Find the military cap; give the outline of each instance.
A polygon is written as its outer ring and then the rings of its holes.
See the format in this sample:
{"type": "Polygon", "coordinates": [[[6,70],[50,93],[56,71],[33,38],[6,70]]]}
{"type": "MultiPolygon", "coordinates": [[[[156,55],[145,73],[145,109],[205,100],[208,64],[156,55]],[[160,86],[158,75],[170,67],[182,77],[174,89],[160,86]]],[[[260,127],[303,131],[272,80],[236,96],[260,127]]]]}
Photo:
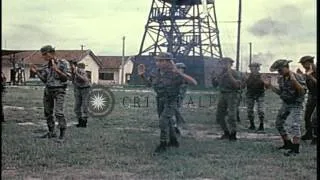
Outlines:
{"type": "Polygon", "coordinates": [[[173,53],[167,52],[161,52],[156,56],[155,57],[156,60],[162,59],[165,60],[171,60],[175,59],[172,54],[173,53]]]}
{"type": "Polygon", "coordinates": [[[183,63],[176,63],[176,67],[179,68],[181,68],[186,69],[186,65],[183,63]]]}
{"type": "Polygon", "coordinates": [[[234,63],[233,62],[235,61],[231,58],[229,57],[225,57],[221,59],[221,61],[226,62],[234,63]]]}
{"type": "Polygon", "coordinates": [[[77,67],[85,69],[83,68],[85,68],[85,64],[84,63],[81,63],[77,64],[77,67]]]}
{"type": "Polygon", "coordinates": [[[303,56],[302,58],[301,56],[299,63],[311,62],[312,64],[314,61],[314,57],[312,56],[303,56]]]}
{"type": "Polygon", "coordinates": [[[286,66],[288,66],[289,63],[293,61],[292,60],[280,59],[277,60],[271,65],[270,70],[272,72],[276,71],[286,66]]]}
{"type": "Polygon", "coordinates": [[[250,64],[249,63],[249,67],[260,67],[262,65],[260,63],[254,62],[250,64]]]}
{"type": "Polygon", "coordinates": [[[42,53],[50,53],[55,52],[55,48],[54,48],[50,45],[46,45],[44,46],[40,49],[41,54],[42,53]]]}

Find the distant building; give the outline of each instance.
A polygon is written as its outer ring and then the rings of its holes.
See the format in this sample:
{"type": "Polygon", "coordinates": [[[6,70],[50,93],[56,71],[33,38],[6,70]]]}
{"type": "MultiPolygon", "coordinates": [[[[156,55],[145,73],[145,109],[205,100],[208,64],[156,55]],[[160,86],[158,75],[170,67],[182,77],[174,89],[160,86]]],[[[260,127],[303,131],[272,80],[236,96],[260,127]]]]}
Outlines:
{"type": "MultiPolygon", "coordinates": [[[[7,53],[2,53],[2,70],[7,78],[7,82],[13,82],[14,80],[18,81],[22,78],[18,76],[23,76],[22,79],[23,82],[30,81],[37,79],[36,74],[30,71],[30,65],[32,64],[36,65],[40,67],[47,62],[41,57],[41,53],[38,51],[25,50],[27,51],[12,51],[12,53],[8,53],[11,51],[3,51],[7,53]],[[13,64],[17,65],[14,69],[13,64]],[[20,70],[23,73],[18,73],[20,70]],[[14,73],[15,70],[17,73],[14,73]]],[[[98,83],[99,71],[101,63],[91,50],[56,50],[56,54],[58,58],[64,59],[68,61],[73,59],[79,63],[83,63],[87,66],[85,68],[92,83],[98,83]]]]}
{"type": "Polygon", "coordinates": [[[126,56],[124,60],[124,77],[122,80],[122,56],[98,56],[101,62],[101,67],[99,71],[99,84],[103,84],[107,85],[118,84],[122,85],[130,82],[131,76],[133,69],[133,63],[131,59],[131,57],[126,56]]]}

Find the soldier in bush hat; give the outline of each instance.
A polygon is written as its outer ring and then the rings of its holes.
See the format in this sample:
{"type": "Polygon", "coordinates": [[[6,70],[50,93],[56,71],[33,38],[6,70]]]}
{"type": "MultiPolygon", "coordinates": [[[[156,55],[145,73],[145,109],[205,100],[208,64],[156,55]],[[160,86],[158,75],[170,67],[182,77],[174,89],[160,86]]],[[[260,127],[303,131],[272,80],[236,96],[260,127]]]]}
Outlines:
{"type": "Polygon", "coordinates": [[[153,87],[156,93],[157,103],[157,108],[159,117],[160,137],[160,143],[155,150],[155,153],[160,153],[166,151],[166,147],[179,147],[179,145],[174,127],[174,123],[173,118],[175,111],[177,107],[177,102],[180,91],[180,87],[186,80],[188,83],[196,85],[197,83],[192,77],[184,73],[179,71],[173,61],[173,55],[170,53],[162,52],[155,56],[156,64],[157,67],[151,72],[149,78],[145,74],[145,67],[142,63],[138,67],[138,73],[145,81],[148,85],[153,87]],[[169,142],[166,141],[169,137],[169,142]]]}
{"type": "Polygon", "coordinates": [[[70,74],[68,74],[68,63],[66,60],[58,58],[55,53],[55,49],[50,45],[46,45],[41,48],[40,51],[44,60],[48,62],[44,69],[39,70],[35,65],[31,65],[31,71],[37,74],[41,81],[46,84],[44,91],[44,113],[47,120],[48,130],[50,131],[41,138],[52,138],[56,137],[55,128],[55,123],[53,114],[53,110],[55,110],[55,117],[58,122],[58,127],[60,131],[59,139],[63,139],[65,134],[66,126],[66,120],[64,114],[64,97],[65,97],[68,78],[70,74]]]}
{"type": "MultiPolygon", "coordinates": [[[[312,113],[316,111],[317,97],[317,79],[316,66],[314,63],[314,57],[312,56],[303,56],[302,58],[301,56],[299,63],[301,63],[304,69],[305,69],[305,73],[302,75],[305,77],[308,90],[308,97],[305,109],[305,113],[304,117],[306,133],[300,138],[303,140],[308,140],[312,139],[312,144],[316,144],[316,133],[312,132],[316,132],[317,126],[316,127],[317,122],[313,120],[314,118],[311,120],[312,116],[312,113]]],[[[299,68],[296,72],[302,72],[299,68]]]]}
{"type": "Polygon", "coordinates": [[[260,125],[259,126],[258,131],[264,131],[264,103],[265,91],[264,82],[261,75],[260,70],[260,68],[261,64],[259,63],[254,62],[248,65],[251,72],[246,81],[247,93],[246,91],[247,109],[247,113],[250,124],[249,129],[251,130],[255,130],[254,115],[254,106],[255,102],[257,103],[258,115],[260,121],[260,125]]]}
{"type": "Polygon", "coordinates": [[[76,127],[87,127],[88,111],[88,98],[90,90],[91,84],[90,79],[89,79],[85,70],[85,64],[83,63],[72,63],[71,66],[71,79],[73,83],[74,87],[74,92],[75,102],[74,111],[78,120],[78,125],[77,123],[76,127]]]}
{"type": "Polygon", "coordinates": [[[289,70],[289,64],[292,60],[280,59],[274,62],[271,66],[270,69],[271,72],[278,71],[280,76],[278,79],[279,89],[272,85],[270,80],[265,80],[265,85],[269,88],[274,92],[279,95],[282,101],[282,105],[278,112],[275,124],[278,131],[283,139],[284,145],[277,149],[288,149],[289,151],[285,154],[286,156],[295,155],[299,153],[300,140],[301,132],[300,133],[301,116],[303,111],[303,107],[304,97],[306,90],[304,77],[289,70]],[[290,132],[292,136],[292,142],[284,126],[286,121],[290,115],[292,120],[290,127],[290,132]]]}
{"type": "Polygon", "coordinates": [[[218,82],[220,90],[220,94],[219,94],[217,111],[216,115],[216,119],[218,123],[221,127],[224,133],[219,139],[228,139],[231,141],[237,140],[236,135],[237,130],[236,128],[238,108],[240,100],[240,93],[243,86],[244,81],[242,73],[238,71],[231,69],[233,61],[230,57],[225,57],[220,60],[222,71],[218,77],[218,82]],[[228,114],[228,122],[229,126],[228,127],[225,118],[226,114],[228,114]]]}

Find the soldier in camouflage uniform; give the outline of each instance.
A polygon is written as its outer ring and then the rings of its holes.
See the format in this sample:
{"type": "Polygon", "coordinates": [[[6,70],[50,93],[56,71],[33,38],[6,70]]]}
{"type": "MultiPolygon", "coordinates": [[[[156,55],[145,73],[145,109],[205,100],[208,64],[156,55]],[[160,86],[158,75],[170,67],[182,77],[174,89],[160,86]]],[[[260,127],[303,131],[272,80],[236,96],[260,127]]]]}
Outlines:
{"type": "Polygon", "coordinates": [[[168,146],[179,147],[179,145],[174,128],[174,122],[173,118],[175,111],[177,107],[177,102],[179,94],[179,87],[183,84],[183,80],[185,80],[192,84],[197,84],[197,82],[191,77],[183,73],[178,71],[173,61],[173,57],[171,53],[166,53],[160,52],[158,56],[155,57],[156,61],[157,68],[151,72],[150,77],[146,77],[145,73],[145,69],[144,65],[139,65],[138,69],[138,73],[147,83],[149,85],[153,87],[157,95],[158,107],[157,105],[158,114],[160,114],[159,122],[160,132],[160,145],[158,145],[155,151],[156,153],[160,153],[165,151],[168,146]],[[169,135],[169,143],[167,143],[168,133],[169,135]]]}
{"type": "Polygon", "coordinates": [[[231,141],[237,140],[236,134],[237,130],[236,127],[238,102],[240,97],[239,91],[243,85],[243,78],[241,73],[232,69],[231,69],[233,61],[230,57],[225,57],[219,62],[222,63],[222,73],[218,78],[218,82],[220,90],[220,94],[218,100],[216,118],[224,133],[219,139],[228,139],[231,141]],[[228,119],[229,129],[225,119],[226,114],[228,114],[228,119]]]}
{"type": "MultiPolygon", "coordinates": [[[[314,63],[314,57],[310,56],[304,56],[300,59],[299,63],[301,63],[305,70],[305,74],[303,75],[306,79],[306,83],[308,90],[308,97],[305,109],[305,113],[304,117],[306,133],[300,138],[303,140],[308,140],[312,139],[313,136],[312,129],[316,129],[311,121],[311,117],[313,112],[316,111],[317,97],[317,80],[316,67],[314,63]]],[[[300,69],[297,70],[300,71],[300,69]]]]}
{"type": "MultiPolygon", "coordinates": [[[[185,121],[181,114],[180,109],[182,107],[183,101],[185,97],[188,85],[186,81],[184,81],[184,83],[180,86],[179,97],[178,95],[177,109],[175,111],[175,120],[176,120],[174,124],[175,129],[177,134],[181,134],[179,129],[178,126],[179,124],[184,123],[185,123],[185,121]]],[[[183,73],[185,72],[186,66],[184,63],[176,63],[176,66],[179,71],[183,73]]]]}
{"type": "Polygon", "coordinates": [[[68,62],[62,59],[58,59],[55,55],[55,50],[51,45],[43,46],[40,50],[42,56],[48,63],[44,69],[38,70],[35,65],[31,65],[31,71],[37,74],[40,79],[45,85],[43,101],[44,105],[44,113],[47,121],[47,125],[49,130],[50,131],[41,138],[51,138],[56,137],[55,128],[55,123],[53,114],[53,110],[55,110],[55,116],[58,122],[58,127],[60,131],[59,139],[63,139],[65,134],[66,126],[66,120],[64,114],[64,99],[66,92],[67,83],[69,74],[68,73],[68,62]]]}
{"type": "Polygon", "coordinates": [[[317,143],[318,126],[317,111],[317,106],[316,106],[312,114],[312,121],[313,133],[313,137],[311,143],[312,145],[316,145],[317,143]]]}
{"type": "Polygon", "coordinates": [[[258,130],[259,131],[264,131],[264,101],[265,91],[264,82],[259,71],[260,71],[260,63],[251,63],[249,66],[251,72],[249,76],[246,81],[247,93],[246,91],[247,107],[247,113],[250,124],[249,129],[251,130],[255,130],[254,115],[254,109],[255,101],[257,104],[257,110],[260,123],[258,130]]]}
{"type": "Polygon", "coordinates": [[[274,87],[271,83],[270,79],[265,81],[266,87],[271,88],[272,91],[279,95],[282,100],[282,105],[278,113],[275,124],[285,144],[277,149],[289,149],[290,151],[285,153],[286,156],[295,155],[299,153],[299,144],[301,134],[300,130],[300,126],[302,117],[304,96],[306,91],[304,78],[300,75],[290,71],[289,68],[289,63],[293,61],[290,60],[280,59],[275,61],[270,68],[271,73],[272,72],[277,70],[280,76],[278,80],[279,88],[274,87]],[[293,137],[292,140],[289,138],[287,130],[285,128],[285,124],[287,119],[291,119],[290,124],[289,131],[293,137]]]}
{"type": "Polygon", "coordinates": [[[78,125],[77,123],[76,127],[86,127],[87,125],[88,111],[88,98],[91,84],[89,79],[85,70],[85,64],[83,63],[76,64],[76,62],[72,62],[71,65],[71,73],[72,81],[74,86],[74,90],[75,104],[74,111],[78,120],[78,125]]]}

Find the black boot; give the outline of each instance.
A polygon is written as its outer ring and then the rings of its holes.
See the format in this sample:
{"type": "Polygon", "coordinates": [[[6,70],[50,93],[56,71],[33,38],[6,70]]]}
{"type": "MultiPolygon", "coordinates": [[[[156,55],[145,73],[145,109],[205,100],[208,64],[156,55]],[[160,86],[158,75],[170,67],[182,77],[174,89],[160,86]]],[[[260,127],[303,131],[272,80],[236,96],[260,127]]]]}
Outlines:
{"type": "Polygon", "coordinates": [[[250,123],[250,125],[248,129],[251,130],[255,130],[256,128],[254,124],[252,123],[250,123]]]}
{"type": "Polygon", "coordinates": [[[316,145],[317,143],[317,137],[313,137],[311,143],[311,145],[316,145]]]}
{"type": "Polygon", "coordinates": [[[224,133],[219,139],[223,140],[224,139],[229,139],[230,135],[229,131],[224,131],[224,133]]]}
{"type": "Polygon", "coordinates": [[[256,128],[254,123],[254,119],[253,118],[249,118],[250,124],[249,128],[247,129],[251,130],[255,130],[256,128]]]}
{"type": "Polygon", "coordinates": [[[49,132],[39,138],[56,138],[57,136],[54,130],[54,127],[49,127],[48,126],[49,132]]]}
{"type": "Polygon", "coordinates": [[[67,129],[64,128],[60,128],[60,133],[59,138],[60,140],[64,139],[65,134],[65,130],[67,129]]]}
{"type": "Polygon", "coordinates": [[[307,130],[307,131],[302,137],[301,135],[301,140],[311,140],[312,138],[312,131],[311,130],[307,130]]]}
{"type": "Polygon", "coordinates": [[[281,149],[292,149],[292,145],[293,145],[291,141],[292,140],[284,140],[284,145],[280,147],[278,147],[279,151],[281,149]]]}
{"type": "Polygon", "coordinates": [[[179,141],[178,143],[177,138],[170,138],[168,145],[168,146],[175,147],[179,147],[179,141]]]}
{"type": "Polygon", "coordinates": [[[87,118],[82,118],[83,122],[82,120],[82,126],[80,126],[86,128],[87,126],[87,118]]]}
{"type": "Polygon", "coordinates": [[[175,131],[176,134],[181,135],[180,129],[178,127],[174,127],[175,131]]]}
{"type": "Polygon", "coordinates": [[[264,131],[264,124],[262,123],[260,123],[258,130],[259,131],[264,131]]]}
{"type": "Polygon", "coordinates": [[[283,154],[286,156],[290,156],[293,155],[294,156],[298,154],[299,154],[299,144],[292,144],[292,149],[291,147],[290,151],[287,152],[283,154]]]}
{"type": "Polygon", "coordinates": [[[155,150],[155,153],[161,153],[165,151],[166,151],[167,143],[165,142],[160,142],[160,143],[155,150]]]}
{"type": "Polygon", "coordinates": [[[78,118],[78,125],[77,123],[76,127],[82,127],[83,125],[83,119],[82,118],[78,118]]]}
{"type": "Polygon", "coordinates": [[[236,133],[237,132],[231,132],[229,138],[230,141],[236,141],[237,140],[236,133]]]}

